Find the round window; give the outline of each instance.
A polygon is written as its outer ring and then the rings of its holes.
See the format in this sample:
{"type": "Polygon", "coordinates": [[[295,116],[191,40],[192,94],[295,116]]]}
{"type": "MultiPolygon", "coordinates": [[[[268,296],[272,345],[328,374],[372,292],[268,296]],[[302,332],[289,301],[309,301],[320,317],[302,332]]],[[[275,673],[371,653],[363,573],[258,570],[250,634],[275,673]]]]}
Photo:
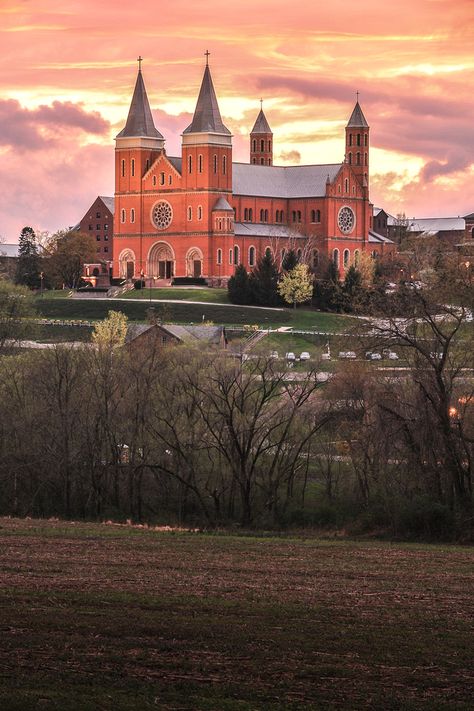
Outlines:
{"type": "Polygon", "coordinates": [[[353,211],[350,207],[345,206],[340,209],[338,215],[338,224],[339,228],[343,234],[348,234],[352,232],[354,228],[355,224],[355,215],[353,211]]]}
{"type": "Polygon", "coordinates": [[[172,223],[173,213],[171,205],[165,201],[160,201],[155,204],[152,209],[152,219],[153,223],[157,229],[162,230],[166,229],[172,223]]]}

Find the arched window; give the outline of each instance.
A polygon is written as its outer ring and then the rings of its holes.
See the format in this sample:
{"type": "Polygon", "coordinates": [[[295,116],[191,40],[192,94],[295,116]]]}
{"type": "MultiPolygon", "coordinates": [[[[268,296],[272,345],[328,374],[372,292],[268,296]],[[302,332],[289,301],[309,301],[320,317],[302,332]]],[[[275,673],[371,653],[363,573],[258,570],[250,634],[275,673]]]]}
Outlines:
{"type": "Polygon", "coordinates": [[[150,165],[150,161],[148,158],[146,161],[146,173],[149,169],[150,165]]]}
{"type": "Polygon", "coordinates": [[[256,251],[254,246],[250,246],[249,249],[248,256],[248,260],[249,266],[253,267],[255,264],[255,257],[256,251]]]}
{"type": "Polygon", "coordinates": [[[133,208],[131,208],[130,213],[130,222],[133,223],[135,222],[135,209],[133,208]]]}
{"type": "Polygon", "coordinates": [[[354,266],[357,268],[359,266],[360,258],[360,254],[359,250],[355,250],[354,253],[354,266]]]}
{"type": "Polygon", "coordinates": [[[244,221],[248,221],[248,208],[244,208],[244,221]]]}
{"type": "Polygon", "coordinates": [[[192,208],[190,205],[187,210],[187,217],[188,221],[191,221],[192,219],[192,208]]]}
{"type": "Polygon", "coordinates": [[[368,164],[368,159],[367,152],[365,152],[364,155],[364,163],[366,167],[368,164]]]}
{"type": "Polygon", "coordinates": [[[252,160],[252,162],[255,166],[256,162],[256,160],[255,156],[252,160]]]}
{"type": "Polygon", "coordinates": [[[249,208],[249,221],[252,222],[253,218],[253,209],[251,208],[249,208]]]}
{"type": "Polygon", "coordinates": [[[356,157],[356,164],[359,165],[361,164],[361,156],[360,152],[357,152],[356,157]]]}
{"type": "Polygon", "coordinates": [[[222,218],[218,218],[218,230],[222,231],[222,218]]]}
{"type": "Polygon", "coordinates": [[[265,255],[267,258],[271,256],[272,252],[271,248],[268,245],[265,250],[265,255]]]}
{"type": "Polygon", "coordinates": [[[265,159],[263,158],[260,159],[260,164],[263,165],[265,164],[265,159]]]}
{"type": "Polygon", "coordinates": [[[234,247],[234,265],[236,266],[240,264],[240,250],[238,246],[236,244],[234,247]]]}
{"type": "Polygon", "coordinates": [[[198,172],[201,173],[203,172],[203,158],[202,154],[199,154],[198,157],[198,172]]]}
{"type": "Polygon", "coordinates": [[[169,174],[168,181],[169,185],[173,184],[172,183],[172,176],[173,175],[169,174]]]}
{"type": "Polygon", "coordinates": [[[377,251],[375,250],[373,250],[371,254],[372,258],[375,259],[376,259],[378,255],[377,256],[377,251]]]}
{"type": "Polygon", "coordinates": [[[131,159],[131,176],[133,177],[135,174],[135,159],[131,159]]]}
{"type": "Polygon", "coordinates": [[[349,182],[348,178],[345,178],[344,186],[345,192],[346,193],[350,192],[349,191],[349,182]]]}
{"type": "Polygon", "coordinates": [[[334,264],[338,269],[339,267],[339,248],[338,250],[337,248],[333,250],[333,260],[334,264]]]}
{"type": "Polygon", "coordinates": [[[125,175],[125,161],[126,160],[122,159],[121,164],[121,176],[124,177],[125,175]]]}
{"type": "Polygon", "coordinates": [[[126,219],[126,213],[125,209],[122,209],[121,212],[121,223],[125,223],[126,219]]]}
{"type": "Polygon", "coordinates": [[[298,223],[301,223],[301,211],[298,211],[297,214],[298,223]]]}
{"type": "Polygon", "coordinates": [[[191,174],[192,172],[192,157],[190,154],[188,157],[188,173],[191,174]]]}
{"type": "Polygon", "coordinates": [[[200,204],[197,211],[199,213],[197,214],[198,220],[202,220],[202,207],[200,204]]]}
{"type": "Polygon", "coordinates": [[[350,259],[350,251],[347,249],[345,249],[343,253],[343,264],[345,269],[347,269],[349,265],[350,259]]]}
{"type": "Polygon", "coordinates": [[[319,223],[321,222],[321,214],[319,209],[317,210],[316,211],[316,222],[319,223]]]}
{"type": "Polygon", "coordinates": [[[364,136],[364,146],[367,146],[368,144],[368,137],[366,133],[364,136]]]}
{"type": "Polygon", "coordinates": [[[319,250],[315,249],[313,250],[312,259],[312,265],[315,270],[319,265],[319,250]]]}
{"type": "Polygon", "coordinates": [[[164,185],[165,183],[165,174],[166,173],[162,172],[160,174],[160,185],[164,185]]]}
{"type": "Polygon", "coordinates": [[[256,139],[253,139],[252,144],[252,148],[253,152],[256,152],[257,148],[256,147],[256,143],[257,145],[256,139]]]}
{"type": "Polygon", "coordinates": [[[157,183],[157,179],[156,175],[153,175],[152,183],[154,187],[157,183]]]}
{"type": "Polygon", "coordinates": [[[271,140],[268,140],[268,152],[272,151],[271,150],[271,140]]]}
{"type": "Polygon", "coordinates": [[[349,165],[352,165],[352,152],[349,152],[349,165]]]}
{"type": "Polygon", "coordinates": [[[217,249],[217,264],[220,265],[222,264],[222,249],[218,248],[220,249],[217,249]]]}
{"type": "Polygon", "coordinates": [[[264,209],[261,209],[260,212],[260,222],[264,222],[264,209]]]}
{"type": "Polygon", "coordinates": [[[224,175],[226,174],[227,164],[226,156],[224,155],[222,158],[222,174],[224,175]]]}
{"type": "Polygon", "coordinates": [[[218,158],[216,154],[214,154],[213,159],[213,170],[214,174],[217,174],[217,170],[218,158]]]}
{"type": "Polygon", "coordinates": [[[352,195],[356,196],[355,195],[356,193],[356,189],[354,184],[352,187],[352,195]]]}
{"type": "Polygon", "coordinates": [[[296,222],[296,211],[292,211],[292,221],[295,222],[296,222]]]}
{"type": "Polygon", "coordinates": [[[352,138],[353,140],[353,135],[351,134],[349,134],[349,146],[352,146],[353,141],[352,138]]]}
{"type": "Polygon", "coordinates": [[[264,217],[264,221],[267,222],[268,222],[269,213],[268,209],[265,209],[264,217]]]}
{"type": "Polygon", "coordinates": [[[263,139],[261,139],[260,144],[260,152],[264,152],[265,150],[265,145],[264,145],[265,143],[263,139]]]}
{"type": "Polygon", "coordinates": [[[269,157],[267,160],[267,163],[270,167],[271,163],[271,159],[269,157]]]}
{"type": "Polygon", "coordinates": [[[361,135],[359,134],[357,134],[357,146],[360,146],[361,144],[361,135]]]}
{"type": "Polygon", "coordinates": [[[282,224],[285,220],[285,214],[283,210],[281,210],[280,214],[281,218],[281,219],[282,224]]]}
{"type": "Polygon", "coordinates": [[[233,251],[232,247],[229,251],[229,264],[232,265],[233,261],[233,251]]]}

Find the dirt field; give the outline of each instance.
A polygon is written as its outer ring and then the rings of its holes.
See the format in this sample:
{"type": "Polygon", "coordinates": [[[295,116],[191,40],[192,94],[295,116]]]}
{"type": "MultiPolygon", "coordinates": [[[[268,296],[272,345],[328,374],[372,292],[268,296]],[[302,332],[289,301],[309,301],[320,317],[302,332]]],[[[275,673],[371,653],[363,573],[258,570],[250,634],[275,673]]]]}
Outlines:
{"type": "Polygon", "coordinates": [[[145,709],[228,710],[345,709],[457,711],[473,709],[474,679],[474,550],[465,548],[287,538],[221,536],[147,530],[124,526],[0,519],[0,706],[1,710],[58,709],[65,711],[145,709]]]}

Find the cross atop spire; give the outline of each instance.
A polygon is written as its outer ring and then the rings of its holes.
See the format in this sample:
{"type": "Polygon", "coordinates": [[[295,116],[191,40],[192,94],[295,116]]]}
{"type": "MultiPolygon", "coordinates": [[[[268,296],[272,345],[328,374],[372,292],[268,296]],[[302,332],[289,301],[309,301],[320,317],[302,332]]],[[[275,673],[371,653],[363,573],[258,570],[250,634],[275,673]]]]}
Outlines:
{"type": "Polygon", "coordinates": [[[143,60],[143,59],[140,54],[140,56],[137,59],[139,67],[139,71],[141,71],[141,64],[143,60]]]}
{"type": "Polygon", "coordinates": [[[359,92],[357,89],[356,94],[356,100],[358,103],[359,97],[359,92]]]}
{"type": "Polygon", "coordinates": [[[209,63],[209,59],[210,53],[207,49],[206,52],[204,54],[206,58],[206,65],[207,67],[209,63]]]}
{"type": "Polygon", "coordinates": [[[263,98],[260,98],[261,110],[263,109],[263,98]]]}

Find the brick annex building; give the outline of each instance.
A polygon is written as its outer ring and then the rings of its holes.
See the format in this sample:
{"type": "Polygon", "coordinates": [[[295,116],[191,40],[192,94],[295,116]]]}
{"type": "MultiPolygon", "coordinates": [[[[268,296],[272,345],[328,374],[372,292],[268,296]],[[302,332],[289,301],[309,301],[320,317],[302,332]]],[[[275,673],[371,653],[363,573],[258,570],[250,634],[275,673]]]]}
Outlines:
{"type": "Polygon", "coordinates": [[[333,258],[342,275],[351,264],[357,265],[361,252],[380,254],[394,251],[393,242],[371,230],[373,208],[369,198],[369,126],[357,101],[345,130],[345,159],[343,163],[284,167],[273,166],[273,135],[264,113],[260,111],[250,135],[249,163],[234,163],[232,159],[232,135],[222,121],[209,67],[207,62],[192,122],[182,132],[182,157],[171,157],[166,154],[165,139],[154,124],[140,66],[126,124],[116,138],[115,158],[114,275],[129,278],[205,277],[210,284],[225,284],[240,262],[250,271],[269,248],[278,263],[289,246],[304,252],[314,269],[333,258]]]}

